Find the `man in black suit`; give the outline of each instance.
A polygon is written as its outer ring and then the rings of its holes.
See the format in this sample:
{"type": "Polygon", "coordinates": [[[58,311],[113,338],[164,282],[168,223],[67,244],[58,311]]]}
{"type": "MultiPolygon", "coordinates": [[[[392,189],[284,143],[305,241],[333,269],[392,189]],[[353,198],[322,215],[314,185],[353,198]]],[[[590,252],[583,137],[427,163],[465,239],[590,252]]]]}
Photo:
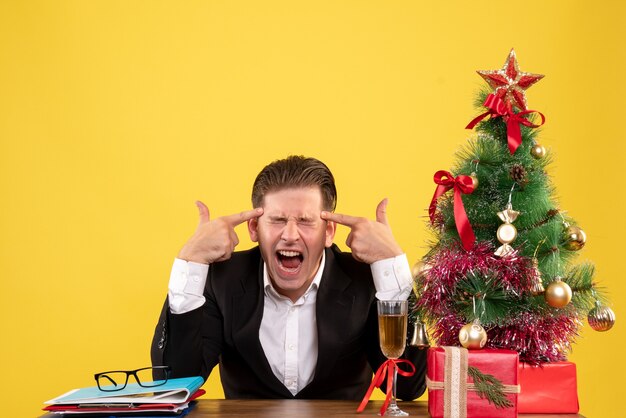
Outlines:
{"type": "MultiPolygon", "coordinates": [[[[394,239],[386,217],[386,198],[377,206],[376,221],[333,213],[336,205],[336,191],[333,177],[326,165],[316,159],[292,156],[269,164],[258,175],[253,187],[252,200],[254,209],[212,220],[207,207],[199,201],[200,222],[196,232],[183,247],[174,263],[170,279],[169,292],[156,328],[151,351],[153,365],[170,365],[173,377],[201,375],[205,380],[219,362],[221,379],[226,398],[288,398],[361,399],[369,386],[373,372],[386,360],[379,348],[376,299],[406,299],[411,291],[411,276],[406,256],[394,239]],[[260,245],[248,251],[234,252],[238,240],[234,228],[245,221],[252,240],[260,245]],[[352,229],[346,242],[353,253],[343,253],[333,243],[337,223],[352,229]]],[[[412,377],[399,377],[397,385],[397,396],[408,401],[419,396],[424,392],[425,352],[408,346],[403,357],[415,364],[416,372],[412,377]]]]}

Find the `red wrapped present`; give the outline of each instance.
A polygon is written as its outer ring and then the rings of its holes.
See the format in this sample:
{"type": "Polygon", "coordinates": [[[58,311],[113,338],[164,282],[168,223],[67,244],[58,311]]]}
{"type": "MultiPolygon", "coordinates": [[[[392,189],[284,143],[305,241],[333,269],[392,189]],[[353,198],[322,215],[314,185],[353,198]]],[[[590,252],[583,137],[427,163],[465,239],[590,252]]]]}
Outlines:
{"type": "Polygon", "coordinates": [[[521,391],[518,397],[518,413],[578,413],[579,407],[577,392],[576,365],[570,362],[554,362],[552,363],[545,363],[540,366],[532,366],[526,363],[519,363],[519,380],[521,391]]]}
{"type": "Polygon", "coordinates": [[[464,417],[496,418],[517,417],[517,395],[519,391],[518,380],[518,353],[510,350],[496,349],[468,350],[458,347],[433,347],[428,350],[427,365],[428,404],[429,413],[433,418],[464,417]],[[497,407],[485,398],[481,398],[477,392],[473,380],[468,373],[468,368],[476,369],[484,375],[491,375],[500,381],[503,386],[502,390],[511,406],[505,407],[497,407]]]}

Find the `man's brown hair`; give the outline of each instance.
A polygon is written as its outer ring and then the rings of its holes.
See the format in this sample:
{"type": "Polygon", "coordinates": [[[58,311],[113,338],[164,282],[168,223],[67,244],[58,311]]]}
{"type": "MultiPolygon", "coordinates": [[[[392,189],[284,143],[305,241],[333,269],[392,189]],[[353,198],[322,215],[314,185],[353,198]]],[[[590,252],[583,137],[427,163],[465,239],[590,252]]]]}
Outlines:
{"type": "Polygon", "coordinates": [[[314,158],[310,158],[302,156],[289,156],[284,159],[277,160],[264,167],[258,175],[254,183],[252,191],[252,201],[253,207],[260,207],[263,201],[264,195],[269,192],[292,188],[317,186],[321,190],[323,209],[329,211],[334,211],[337,203],[337,194],[333,175],[325,164],[314,158]]]}

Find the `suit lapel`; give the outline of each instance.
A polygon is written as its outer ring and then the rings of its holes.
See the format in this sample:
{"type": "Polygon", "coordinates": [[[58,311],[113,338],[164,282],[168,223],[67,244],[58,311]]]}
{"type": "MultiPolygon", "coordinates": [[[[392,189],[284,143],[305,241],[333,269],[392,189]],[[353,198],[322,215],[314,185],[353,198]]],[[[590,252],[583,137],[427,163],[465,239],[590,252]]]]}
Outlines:
{"type": "Polygon", "coordinates": [[[352,280],[338,267],[333,251],[326,250],[326,263],[318,293],[316,305],[317,328],[318,334],[318,356],[315,374],[315,380],[321,379],[331,372],[337,358],[336,353],[337,349],[343,345],[346,334],[346,330],[350,325],[350,319],[355,296],[347,290],[352,280]]]}
{"type": "Polygon", "coordinates": [[[294,397],[291,393],[275,376],[265,355],[259,339],[259,333],[264,307],[263,272],[263,264],[262,259],[259,264],[259,270],[256,276],[252,275],[241,278],[241,287],[240,292],[235,292],[232,297],[233,339],[235,346],[249,366],[260,379],[265,382],[283,397],[294,397]]]}

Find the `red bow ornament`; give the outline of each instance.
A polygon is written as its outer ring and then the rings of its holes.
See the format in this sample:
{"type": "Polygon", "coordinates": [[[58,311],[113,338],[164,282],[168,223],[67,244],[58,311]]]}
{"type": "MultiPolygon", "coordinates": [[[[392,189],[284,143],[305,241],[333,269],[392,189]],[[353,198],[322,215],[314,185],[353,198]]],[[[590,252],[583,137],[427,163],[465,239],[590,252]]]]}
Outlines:
{"type": "Polygon", "coordinates": [[[509,151],[513,155],[522,142],[520,124],[532,128],[537,128],[545,123],[545,116],[540,112],[533,110],[524,110],[518,113],[514,113],[510,105],[507,106],[501,98],[492,93],[488,95],[483,105],[489,110],[475,118],[466,126],[466,129],[473,129],[476,124],[488,116],[494,117],[503,117],[507,124],[507,136],[509,151]],[[532,113],[536,113],[540,115],[541,119],[541,123],[537,125],[532,123],[527,119],[523,117],[532,113]]]}
{"type": "Polygon", "coordinates": [[[454,216],[457,229],[464,249],[468,251],[472,249],[475,241],[475,236],[465,210],[463,202],[461,197],[461,193],[470,194],[474,191],[474,186],[471,176],[460,175],[455,178],[450,172],[440,170],[435,173],[434,178],[434,182],[438,185],[433,196],[429,209],[430,222],[434,224],[437,202],[438,198],[450,189],[454,188],[454,216]]]}
{"type": "Polygon", "coordinates": [[[409,360],[401,359],[388,359],[378,368],[370,385],[361,403],[357,409],[357,412],[362,412],[367,404],[374,389],[381,387],[385,377],[387,378],[386,393],[386,398],[380,410],[380,416],[384,416],[389,404],[391,400],[393,380],[395,369],[399,375],[407,377],[412,376],[415,372],[415,367],[409,360]],[[397,363],[405,363],[410,366],[410,370],[406,371],[399,368],[397,363]]]}

